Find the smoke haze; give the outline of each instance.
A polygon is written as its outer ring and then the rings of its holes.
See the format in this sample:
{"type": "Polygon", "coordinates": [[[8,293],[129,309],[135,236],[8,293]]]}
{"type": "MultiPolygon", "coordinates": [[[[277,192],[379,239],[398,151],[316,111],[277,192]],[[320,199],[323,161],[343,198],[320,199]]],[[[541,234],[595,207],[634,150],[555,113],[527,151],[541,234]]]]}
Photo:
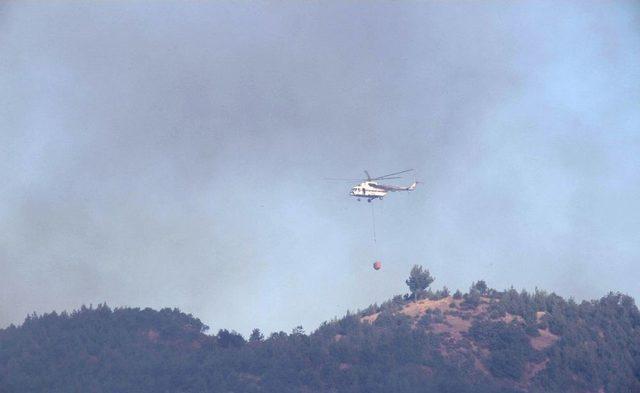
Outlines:
{"type": "MultiPolygon", "coordinates": [[[[6,3],[0,9],[0,235],[0,327],[21,322],[27,313],[78,308],[82,304],[106,302],[112,306],[177,307],[202,319],[214,329],[286,331],[299,324],[311,331],[323,320],[406,291],[404,280],[413,264],[424,264],[436,277],[435,287],[466,288],[475,280],[485,279],[491,287],[542,288],[580,299],[599,297],[612,290],[640,297],[640,3],[630,2],[420,2],[318,3],[314,2],[6,3]],[[377,243],[372,238],[372,206],[347,196],[351,183],[324,182],[323,177],[360,177],[364,168],[377,175],[415,167],[419,188],[413,193],[397,193],[374,203],[377,243]],[[383,262],[380,272],[370,268],[375,259],[383,262]]],[[[409,184],[412,176],[393,184],[409,184]]]]}

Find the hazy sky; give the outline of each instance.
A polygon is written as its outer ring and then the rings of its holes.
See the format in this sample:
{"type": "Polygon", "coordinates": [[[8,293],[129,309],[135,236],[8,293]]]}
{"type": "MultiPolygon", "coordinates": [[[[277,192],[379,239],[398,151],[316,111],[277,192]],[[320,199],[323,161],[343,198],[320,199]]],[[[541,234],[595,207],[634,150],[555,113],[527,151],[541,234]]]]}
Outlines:
{"type": "MultiPolygon", "coordinates": [[[[640,2],[387,2],[160,3],[144,2],[2,3],[0,15],[0,327],[21,322],[27,313],[71,310],[83,304],[107,302],[110,306],[177,307],[202,319],[213,329],[287,331],[299,324],[312,331],[322,321],[407,291],[404,281],[412,264],[423,264],[437,277],[434,286],[467,289],[473,280],[485,279],[491,287],[541,288],[580,299],[600,297],[612,289],[640,298],[640,2]],[[415,192],[394,194],[374,204],[377,242],[372,241],[372,206],[347,196],[351,184],[323,181],[324,177],[361,177],[364,169],[381,174],[415,167],[420,186],[415,192]],[[370,266],[378,258],[384,267],[376,272],[370,266]]],[[[411,176],[395,184],[409,184],[411,176]]]]}

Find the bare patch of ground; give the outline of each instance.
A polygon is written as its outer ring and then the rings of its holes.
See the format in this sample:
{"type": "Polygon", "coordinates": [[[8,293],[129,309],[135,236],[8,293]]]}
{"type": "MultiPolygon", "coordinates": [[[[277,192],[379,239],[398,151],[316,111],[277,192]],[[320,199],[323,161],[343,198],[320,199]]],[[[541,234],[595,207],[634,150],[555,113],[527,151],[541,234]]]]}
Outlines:
{"type": "Polygon", "coordinates": [[[530,342],[531,346],[538,351],[543,350],[549,347],[559,339],[559,336],[552,333],[547,329],[539,329],[540,336],[536,337],[531,337],[530,342]]]}
{"type": "Polygon", "coordinates": [[[476,358],[474,361],[474,365],[476,369],[480,370],[483,374],[490,375],[490,373],[489,371],[480,359],[476,358]]]}
{"type": "Polygon", "coordinates": [[[452,301],[452,297],[446,297],[439,300],[431,300],[425,299],[405,305],[400,312],[406,315],[414,318],[419,317],[425,314],[429,310],[433,310],[438,309],[443,312],[449,309],[449,305],[452,301]]]}
{"type": "Polygon", "coordinates": [[[546,368],[549,361],[549,359],[544,359],[543,361],[536,363],[527,363],[525,367],[524,376],[525,381],[529,382],[533,377],[546,368]]]}
{"type": "MultiPolygon", "coordinates": [[[[418,318],[424,315],[429,310],[433,310],[437,309],[443,312],[447,311],[451,309],[449,306],[452,302],[459,306],[460,300],[455,300],[450,296],[437,300],[432,300],[424,299],[412,302],[403,306],[399,313],[406,315],[413,318],[418,318]]],[[[377,319],[380,313],[378,312],[361,318],[362,322],[374,323],[377,319]]]]}
{"type": "Polygon", "coordinates": [[[510,323],[514,321],[521,323],[524,323],[524,319],[520,316],[507,313],[504,317],[500,318],[506,323],[510,323]]]}
{"type": "Polygon", "coordinates": [[[380,313],[375,313],[361,318],[361,322],[366,322],[371,324],[375,322],[377,319],[380,313]]]}
{"type": "Polygon", "coordinates": [[[463,333],[467,333],[471,326],[471,320],[465,320],[460,317],[451,315],[444,315],[445,321],[444,323],[434,323],[430,325],[430,330],[437,334],[446,333],[452,338],[457,341],[461,340],[463,337],[463,333]]]}

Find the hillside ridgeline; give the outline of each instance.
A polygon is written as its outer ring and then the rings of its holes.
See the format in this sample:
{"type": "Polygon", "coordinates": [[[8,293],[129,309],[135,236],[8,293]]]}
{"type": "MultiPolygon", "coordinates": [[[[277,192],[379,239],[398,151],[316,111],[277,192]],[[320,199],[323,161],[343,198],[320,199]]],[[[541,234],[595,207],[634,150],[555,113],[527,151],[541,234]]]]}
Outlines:
{"type": "Polygon", "coordinates": [[[640,392],[640,314],[631,297],[612,293],[598,300],[579,303],[540,291],[534,293],[491,290],[481,281],[472,286],[469,293],[452,295],[445,289],[434,292],[420,288],[412,293],[323,324],[309,335],[299,326],[290,333],[276,332],[265,338],[256,328],[248,340],[233,331],[221,330],[215,335],[205,334],[208,328],[199,320],[176,309],[153,310],[132,308],[84,307],[71,313],[31,315],[20,325],[0,330],[0,392],[11,392],[368,392],[640,392]]]}

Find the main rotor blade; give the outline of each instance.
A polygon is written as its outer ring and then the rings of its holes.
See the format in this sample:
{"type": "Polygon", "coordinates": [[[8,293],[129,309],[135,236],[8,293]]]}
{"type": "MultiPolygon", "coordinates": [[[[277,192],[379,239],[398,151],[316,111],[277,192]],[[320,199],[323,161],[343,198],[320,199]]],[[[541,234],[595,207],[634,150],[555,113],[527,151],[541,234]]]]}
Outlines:
{"type": "Polygon", "coordinates": [[[403,178],[400,176],[392,176],[388,177],[379,177],[371,180],[383,180],[394,179],[398,179],[403,178]]]}
{"type": "Polygon", "coordinates": [[[370,175],[367,170],[364,170],[365,173],[367,177],[367,180],[372,180],[371,176],[370,175]]]}
{"type": "Polygon", "coordinates": [[[371,179],[372,180],[379,180],[387,177],[390,176],[396,175],[408,172],[413,171],[413,169],[409,169],[403,171],[392,173],[385,175],[381,176],[371,179]]]}

